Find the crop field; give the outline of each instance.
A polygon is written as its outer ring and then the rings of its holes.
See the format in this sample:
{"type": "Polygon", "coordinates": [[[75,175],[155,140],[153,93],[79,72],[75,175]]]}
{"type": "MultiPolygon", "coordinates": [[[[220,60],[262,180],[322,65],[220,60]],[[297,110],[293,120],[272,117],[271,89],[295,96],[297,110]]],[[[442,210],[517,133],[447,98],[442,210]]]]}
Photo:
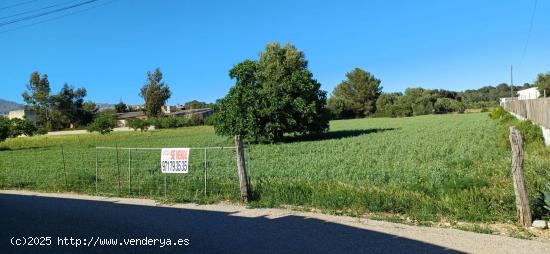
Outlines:
{"type": "MultiPolygon", "coordinates": [[[[247,147],[246,154],[254,200],[250,205],[258,207],[273,207],[288,205],[320,209],[324,211],[357,215],[371,212],[396,213],[420,221],[458,220],[463,221],[504,222],[514,221],[516,211],[510,171],[510,154],[502,139],[503,128],[484,113],[432,115],[405,118],[375,118],[331,121],[330,132],[322,136],[303,138],[289,137],[283,142],[275,144],[255,144],[247,147]]],[[[44,136],[10,139],[0,145],[0,187],[4,189],[18,188],[45,191],[69,191],[91,194],[152,197],[177,202],[213,202],[221,200],[239,201],[239,192],[234,150],[229,149],[207,151],[208,176],[206,196],[204,192],[204,150],[191,150],[189,174],[164,176],[160,172],[160,150],[129,150],[123,148],[154,147],[213,147],[234,145],[230,138],[216,136],[209,126],[142,132],[117,132],[106,135],[88,134],[65,136],[44,136]],[[118,150],[95,150],[95,146],[122,147],[118,150]],[[96,193],[96,155],[98,159],[98,184],[96,193]]],[[[531,200],[536,200],[540,187],[550,180],[550,151],[539,144],[526,146],[525,171],[531,200]]]]}

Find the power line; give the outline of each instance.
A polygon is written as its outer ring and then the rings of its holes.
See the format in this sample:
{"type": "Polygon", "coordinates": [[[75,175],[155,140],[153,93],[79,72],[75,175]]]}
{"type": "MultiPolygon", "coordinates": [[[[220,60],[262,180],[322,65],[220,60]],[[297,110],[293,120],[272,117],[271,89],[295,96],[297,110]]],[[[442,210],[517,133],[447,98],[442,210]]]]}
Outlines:
{"type": "Polygon", "coordinates": [[[522,64],[523,64],[524,58],[526,54],[527,48],[530,40],[531,32],[533,27],[534,19],[536,11],[538,0],[535,0],[534,6],[533,9],[531,16],[529,30],[528,29],[527,39],[523,49],[522,55],[521,55],[519,67],[521,68],[522,64]]]}
{"type": "Polygon", "coordinates": [[[64,5],[69,3],[77,1],[78,0],[71,0],[73,1],[68,1],[61,3],[55,4],[48,6],[31,10],[26,11],[19,13],[7,16],[1,17],[0,18],[1,19],[5,19],[13,17],[20,16],[24,14],[35,12],[51,8],[64,5]]]}
{"type": "Polygon", "coordinates": [[[112,3],[119,0],[112,0],[103,4],[97,5],[94,6],[89,8],[69,13],[59,16],[51,18],[37,22],[22,26],[2,31],[0,31],[0,34],[18,30],[24,28],[29,27],[40,24],[52,21],[77,14],[90,10],[98,8],[112,3]]]}
{"type": "Polygon", "coordinates": [[[11,8],[23,5],[34,2],[39,1],[37,0],[30,0],[32,1],[28,1],[20,3],[7,6],[4,7],[0,7],[0,10],[8,9],[11,8]]]}
{"type": "Polygon", "coordinates": [[[40,17],[59,12],[67,10],[98,1],[99,0],[91,0],[87,1],[68,6],[56,9],[49,11],[27,16],[13,20],[8,21],[0,23],[0,27],[5,26],[11,24],[17,23],[22,21],[29,20],[40,17]]]}

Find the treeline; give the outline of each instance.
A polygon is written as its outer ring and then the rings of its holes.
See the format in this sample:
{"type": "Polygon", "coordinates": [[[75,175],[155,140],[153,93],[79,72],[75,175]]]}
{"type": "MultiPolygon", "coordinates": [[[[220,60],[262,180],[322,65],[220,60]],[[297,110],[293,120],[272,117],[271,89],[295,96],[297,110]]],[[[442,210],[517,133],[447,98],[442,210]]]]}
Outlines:
{"type": "Polygon", "coordinates": [[[370,73],[359,68],[355,69],[346,74],[346,79],[335,87],[327,105],[333,118],[337,119],[348,118],[373,117],[404,117],[431,114],[462,113],[467,109],[482,109],[482,111],[498,106],[500,98],[515,96],[517,91],[532,86],[527,83],[522,86],[515,86],[511,87],[507,84],[500,84],[494,87],[490,86],[459,92],[441,89],[407,88],[404,93],[383,93],[380,80],[370,73]]]}
{"type": "MultiPolygon", "coordinates": [[[[26,108],[36,114],[36,128],[17,135],[18,131],[10,131],[8,136],[29,135],[71,128],[85,128],[90,131],[96,131],[102,133],[109,133],[116,125],[117,114],[132,111],[143,111],[150,120],[142,122],[159,128],[167,128],[175,126],[185,126],[202,124],[206,121],[200,115],[200,119],[181,120],[165,119],[162,109],[172,94],[168,85],[164,80],[162,72],[158,68],[151,72],[147,72],[147,80],[138,92],[144,101],[143,107],[139,109],[126,105],[122,100],[114,106],[114,109],[105,109],[100,111],[99,107],[93,101],[85,100],[88,91],[82,87],[77,89],[66,83],[58,93],[51,93],[50,83],[47,75],[36,72],[31,73],[27,86],[27,90],[23,92],[22,96],[26,104],[26,108]]],[[[194,100],[185,103],[184,108],[191,109],[214,107],[210,104],[194,100]]],[[[6,118],[2,120],[5,126],[12,129],[20,129],[29,125],[29,121],[24,121],[24,124],[17,121],[8,122],[6,118]]]]}
{"type": "Polygon", "coordinates": [[[57,94],[51,94],[50,84],[47,75],[37,72],[33,72],[30,76],[29,82],[27,86],[27,90],[22,95],[27,108],[35,112],[39,131],[44,133],[48,131],[69,128],[76,128],[88,125],[92,121],[94,116],[98,111],[97,105],[91,101],[84,101],[88,91],[84,88],[74,88],[66,83],[57,94]]]}

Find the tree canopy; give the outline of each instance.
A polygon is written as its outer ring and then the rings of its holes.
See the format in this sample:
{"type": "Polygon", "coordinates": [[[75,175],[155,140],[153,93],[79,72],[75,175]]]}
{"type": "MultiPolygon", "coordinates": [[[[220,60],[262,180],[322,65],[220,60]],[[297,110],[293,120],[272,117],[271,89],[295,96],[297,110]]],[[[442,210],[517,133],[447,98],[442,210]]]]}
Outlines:
{"type": "Polygon", "coordinates": [[[320,90],[320,84],[313,77],[307,66],[308,65],[303,52],[288,44],[282,47],[277,43],[267,44],[266,49],[260,53],[259,61],[246,60],[234,66],[229,72],[230,77],[236,80],[235,86],[231,88],[228,94],[216,103],[214,118],[214,125],[216,132],[221,135],[243,135],[256,140],[274,141],[281,140],[285,133],[307,134],[325,132],[328,128],[329,115],[325,106],[326,102],[326,92],[320,90]]]}
{"type": "Polygon", "coordinates": [[[537,87],[542,97],[543,96],[546,94],[548,96],[550,96],[550,72],[545,72],[547,73],[542,73],[538,74],[537,78],[534,85],[537,87]]]}
{"type": "Polygon", "coordinates": [[[171,96],[171,92],[168,85],[163,79],[163,74],[158,67],[154,72],[147,72],[147,80],[143,87],[142,87],[139,95],[144,99],[145,114],[150,117],[156,117],[160,116],[162,112],[162,108],[166,103],[166,102],[171,96]]]}
{"type": "Polygon", "coordinates": [[[32,72],[27,85],[27,91],[23,92],[22,97],[27,104],[27,108],[34,111],[37,116],[37,125],[46,131],[51,130],[56,130],[71,127],[85,126],[90,122],[97,111],[97,108],[93,102],[84,102],[87,92],[85,88],[75,88],[65,83],[58,94],[51,94],[50,84],[46,74],[41,75],[37,72],[32,72]]]}
{"type": "Polygon", "coordinates": [[[328,106],[331,110],[335,118],[350,118],[370,116],[376,112],[376,101],[382,92],[381,81],[374,76],[374,75],[359,68],[356,68],[346,74],[347,79],[343,81],[334,88],[332,95],[328,102],[328,106]]]}

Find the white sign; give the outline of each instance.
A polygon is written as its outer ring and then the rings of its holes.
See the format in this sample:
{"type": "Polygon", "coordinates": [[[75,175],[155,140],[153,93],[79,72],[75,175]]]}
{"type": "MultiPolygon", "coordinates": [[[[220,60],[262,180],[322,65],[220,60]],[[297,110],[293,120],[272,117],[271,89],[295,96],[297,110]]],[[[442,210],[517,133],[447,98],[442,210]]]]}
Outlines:
{"type": "Polygon", "coordinates": [[[189,154],[190,148],[163,148],[161,151],[161,173],[188,173],[188,164],[189,154]]]}

